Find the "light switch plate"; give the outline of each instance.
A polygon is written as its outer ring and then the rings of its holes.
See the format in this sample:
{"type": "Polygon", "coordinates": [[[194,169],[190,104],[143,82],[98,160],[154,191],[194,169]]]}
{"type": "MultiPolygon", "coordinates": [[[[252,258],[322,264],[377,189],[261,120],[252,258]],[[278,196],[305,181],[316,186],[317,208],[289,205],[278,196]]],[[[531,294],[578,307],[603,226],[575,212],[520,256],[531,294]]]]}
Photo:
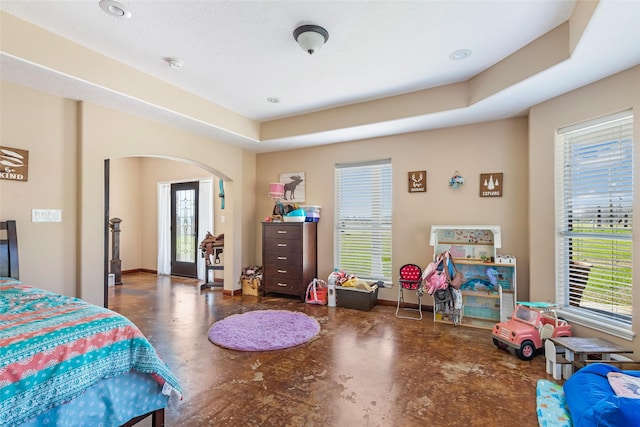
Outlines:
{"type": "Polygon", "coordinates": [[[32,222],[61,222],[61,209],[32,209],[32,222]]]}

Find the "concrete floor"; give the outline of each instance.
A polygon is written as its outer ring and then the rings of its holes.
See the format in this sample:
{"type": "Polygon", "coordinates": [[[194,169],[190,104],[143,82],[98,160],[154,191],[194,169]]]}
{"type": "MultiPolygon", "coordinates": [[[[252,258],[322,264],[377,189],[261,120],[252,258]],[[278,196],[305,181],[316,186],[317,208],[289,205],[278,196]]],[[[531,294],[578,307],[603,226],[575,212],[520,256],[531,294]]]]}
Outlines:
{"type": "Polygon", "coordinates": [[[395,306],[377,305],[369,312],[300,303],[299,299],[271,294],[265,297],[245,296],[224,296],[221,289],[199,291],[199,281],[144,273],[123,274],[123,285],[110,289],[109,308],[128,316],[145,334],[180,380],[184,391],[184,400],[170,403],[165,415],[167,426],[403,426],[538,426],[535,411],[536,381],[540,378],[553,379],[545,373],[543,354],[530,361],[521,361],[512,353],[497,349],[492,342],[490,331],[433,322],[430,311],[420,322],[395,318],[395,306]],[[241,352],[222,348],[208,342],[207,333],[213,323],[229,315],[257,309],[284,309],[300,311],[316,318],[321,325],[321,333],[310,342],[294,348],[269,352],[241,352]]]}

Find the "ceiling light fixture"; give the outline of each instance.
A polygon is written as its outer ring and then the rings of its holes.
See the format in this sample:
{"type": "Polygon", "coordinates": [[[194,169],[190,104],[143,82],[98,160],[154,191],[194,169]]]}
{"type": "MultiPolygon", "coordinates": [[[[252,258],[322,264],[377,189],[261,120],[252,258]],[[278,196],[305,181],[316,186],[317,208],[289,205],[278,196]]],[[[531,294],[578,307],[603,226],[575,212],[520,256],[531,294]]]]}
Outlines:
{"type": "Polygon", "coordinates": [[[298,43],[302,49],[311,55],[322,47],[327,41],[329,37],[327,30],[322,27],[315,25],[302,25],[294,30],[293,34],[294,38],[298,43]]]}
{"type": "Polygon", "coordinates": [[[452,60],[460,60],[468,58],[471,54],[471,50],[467,49],[460,49],[453,52],[448,57],[452,60]]]}
{"type": "Polygon", "coordinates": [[[117,17],[131,18],[131,13],[127,7],[113,0],[100,0],[99,4],[102,10],[108,14],[117,17]]]}
{"type": "Polygon", "coordinates": [[[265,100],[270,103],[274,103],[275,104],[280,102],[280,99],[276,97],[269,97],[265,100]]]}
{"type": "Polygon", "coordinates": [[[182,68],[183,66],[182,60],[181,62],[180,60],[173,58],[164,58],[165,60],[172,69],[178,70],[182,68]]]}

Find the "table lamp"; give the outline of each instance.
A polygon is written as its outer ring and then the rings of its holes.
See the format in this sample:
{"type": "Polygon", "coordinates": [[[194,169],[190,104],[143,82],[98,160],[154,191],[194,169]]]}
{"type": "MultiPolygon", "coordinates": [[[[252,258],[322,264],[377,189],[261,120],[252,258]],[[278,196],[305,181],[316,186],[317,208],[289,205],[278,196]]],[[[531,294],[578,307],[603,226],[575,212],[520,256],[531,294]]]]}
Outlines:
{"type": "Polygon", "coordinates": [[[275,204],[273,211],[272,220],[281,220],[285,213],[285,209],[283,205],[280,200],[284,197],[284,183],[269,183],[269,192],[268,194],[271,199],[274,200],[275,204]]]}

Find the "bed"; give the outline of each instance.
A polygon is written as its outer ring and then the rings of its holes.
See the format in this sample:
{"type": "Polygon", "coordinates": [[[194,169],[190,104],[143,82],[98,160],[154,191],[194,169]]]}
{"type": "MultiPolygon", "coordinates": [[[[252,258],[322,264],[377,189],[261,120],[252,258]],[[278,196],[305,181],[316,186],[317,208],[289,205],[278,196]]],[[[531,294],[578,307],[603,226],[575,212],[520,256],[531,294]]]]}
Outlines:
{"type": "Polygon", "coordinates": [[[153,427],[164,426],[164,410],[170,399],[181,399],[182,393],[179,381],[157,354],[154,348],[136,326],[125,317],[105,308],[93,305],[79,299],[57,294],[22,283],[19,279],[18,247],[15,221],[2,221],[0,225],[0,426],[74,426],[81,425],[130,426],[151,415],[153,427]]]}

